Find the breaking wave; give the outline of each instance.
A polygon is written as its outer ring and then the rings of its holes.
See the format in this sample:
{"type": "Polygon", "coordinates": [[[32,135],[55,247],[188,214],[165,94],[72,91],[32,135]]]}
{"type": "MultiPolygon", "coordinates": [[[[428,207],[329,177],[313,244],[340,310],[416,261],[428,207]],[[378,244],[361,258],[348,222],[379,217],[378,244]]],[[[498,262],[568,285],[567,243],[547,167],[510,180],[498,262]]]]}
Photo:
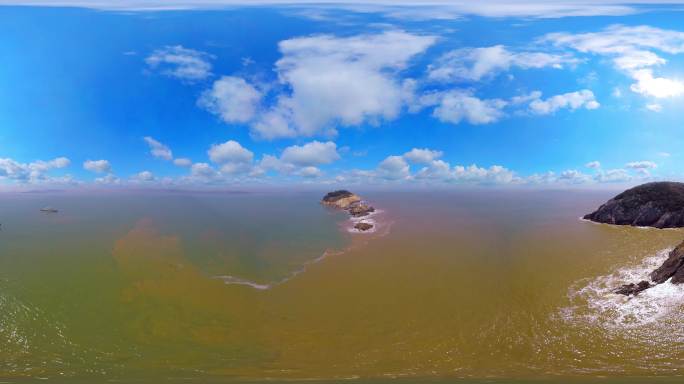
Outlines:
{"type": "Polygon", "coordinates": [[[646,328],[653,325],[663,325],[679,319],[682,315],[681,309],[684,305],[684,285],[674,285],[669,280],[642,292],[636,296],[626,296],[614,293],[615,289],[624,284],[645,280],[649,280],[649,274],[666,260],[671,249],[664,249],[651,256],[647,257],[637,264],[616,269],[612,273],[595,278],[582,280],[570,288],[568,295],[572,306],[562,309],[562,316],[569,321],[579,321],[599,326],[608,330],[633,329],[646,328]]]}

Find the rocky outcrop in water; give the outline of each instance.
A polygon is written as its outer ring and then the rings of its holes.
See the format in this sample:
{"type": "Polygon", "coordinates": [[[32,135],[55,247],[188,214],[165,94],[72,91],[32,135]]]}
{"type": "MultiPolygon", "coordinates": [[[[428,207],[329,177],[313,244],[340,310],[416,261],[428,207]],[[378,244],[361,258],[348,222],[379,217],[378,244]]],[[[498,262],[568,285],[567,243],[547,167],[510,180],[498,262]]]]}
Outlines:
{"type": "Polygon", "coordinates": [[[642,226],[665,228],[684,227],[684,183],[672,182],[652,182],[635,187],[621,193],[602,205],[594,212],[588,214],[583,218],[596,222],[621,225],[642,226]]]}
{"type": "Polygon", "coordinates": [[[669,280],[674,284],[679,284],[684,283],[684,241],[668,254],[667,260],[658,268],[652,272],[649,277],[651,281],[642,281],[636,284],[632,283],[623,285],[615,291],[615,293],[628,296],[633,295],[635,296],[641,292],[656,285],[664,283],[669,280]]]}
{"type": "Polygon", "coordinates": [[[672,283],[677,284],[684,283],[684,242],[682,242],[673,250],[669,253],[668,258],[662,265],[650,274],[650,279],[657,284],[665,283],[670,278],[672,283]]]}
{"type": "Polygon", "coordinates": [[[328,206],[335,208],[342,209],[347,209],[353,204],[361,201],[361,198],[357,195],[350,192],[346,190],[339,190],[337,191],[329,192],[324,196],[322,200],[322,204],[328,206]]]}
{"type": "MultiPolygon", "coordinates": [[[[375,211],[375,208],[363,201],[360,196],[346,190],[338,190],[326,194],[321,201],[322,204],[333,208],[346,210],[352,217],[361,217],[366,216],[375,211]]],[[[355,224],[354,228],[360,231],[367,231],[373,228],[373,224],[362,221],[355,224]]]]}
{"type": "Polygon", "coordinates": [[[373,225],[369,223],[365,222],[359,222],[354,225],[354,228],[361,231],[367,231],[373,228],[373,225]]]}

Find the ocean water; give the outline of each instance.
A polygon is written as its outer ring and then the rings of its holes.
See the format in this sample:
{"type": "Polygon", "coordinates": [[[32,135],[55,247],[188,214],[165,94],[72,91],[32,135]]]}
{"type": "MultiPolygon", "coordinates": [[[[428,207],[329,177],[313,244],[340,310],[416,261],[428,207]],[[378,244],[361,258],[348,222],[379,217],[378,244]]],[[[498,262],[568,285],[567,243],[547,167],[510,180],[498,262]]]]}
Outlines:
{"type": "Polygon", "coordinates": [[[465,190],[434,192],[360,192],[382,211],[373,217],[378,229],[372,233],[352,233],[347,215],[319,206],[320,192],[199,193],[185,192],[36,193],[4,194],[0,198],[0,381],[107,382],[234,382],[272,381],[445,382],[679,382],[684,368],[684,288],[666,283],[630,299],[611,293],[617,285],[642,279],[684,236],[684,231],[620,227],[590,223],[578,218],[616,193],[612,191],[523,191],[465,190]],[[60,209],[56,214],[39,212],[46,205],[60,209]]]}

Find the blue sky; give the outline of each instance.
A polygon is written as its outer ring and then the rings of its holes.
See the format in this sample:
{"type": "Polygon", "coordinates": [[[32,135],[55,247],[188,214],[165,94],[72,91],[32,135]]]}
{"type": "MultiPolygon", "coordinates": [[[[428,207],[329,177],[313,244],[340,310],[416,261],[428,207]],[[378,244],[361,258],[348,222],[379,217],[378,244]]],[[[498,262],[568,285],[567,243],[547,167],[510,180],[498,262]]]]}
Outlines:
{"type": "Polygon", "coordinates": [[[411,3],[358,2],[332,5],[278,2],[246,7],[231,1],[92,1],[83,6],[79,1],[33,2],[31,7],[0,0],[0,52],[0,184],[1,188],[163,186],[167,187],[301,184],[460,185],[595,186],[683,178],[681,121],[684,108],[684,29],[681,25],[682,9],[676,4],[602,2],[580,3],[547,2],[411,3]]]}

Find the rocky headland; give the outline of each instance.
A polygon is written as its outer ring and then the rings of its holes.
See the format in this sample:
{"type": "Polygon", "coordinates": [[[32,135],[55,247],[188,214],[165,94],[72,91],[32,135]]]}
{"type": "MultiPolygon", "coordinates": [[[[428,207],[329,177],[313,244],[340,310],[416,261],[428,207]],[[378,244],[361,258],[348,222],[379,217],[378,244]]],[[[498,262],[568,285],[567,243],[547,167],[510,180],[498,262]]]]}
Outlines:
{"type": "Polygon", "coordinates": [[[620,225],[643,226],[659,228],[667,228],[684,227],[684,183],[672,182],[653,182],[634,187],[619,194],[601,206],[594,212],[588,214],[583,218],[595,222],[620,225]]]}
{"type": "MultiPolygon", "coordinates": [[[[643,226],[659,228],[669,228],[684,227],[684,183],[670,182],[652,182],[635,187],[621,193],[599,207],[595,212],[588,214],[583,218],[595,222],[620,225],[643,226]]],[[[666,261],[649,275],[649,281],[643,280],[637,283],[631,283],[623,285],[614,292],[628,296],[637,294],[656,285],[669,281],[674,284],[684,283],[684,242],[682,242],[669,253],[666,261]]]]}
{"type": "MultiPolygon", "coordinates": [[[[348,212],[350,216],[357,218],[367,216],[373,212],[375,212],[375,208],[363,201],[361,197],[353,193],[346,190],[338,190],[326,194],[321,201],[322,204],[331,208],[344,210],[348,212]]],[[[354,228],[364,232],[372,229],[375,226],[369,222],[361,220],[354,225],[354,228]]]]}

